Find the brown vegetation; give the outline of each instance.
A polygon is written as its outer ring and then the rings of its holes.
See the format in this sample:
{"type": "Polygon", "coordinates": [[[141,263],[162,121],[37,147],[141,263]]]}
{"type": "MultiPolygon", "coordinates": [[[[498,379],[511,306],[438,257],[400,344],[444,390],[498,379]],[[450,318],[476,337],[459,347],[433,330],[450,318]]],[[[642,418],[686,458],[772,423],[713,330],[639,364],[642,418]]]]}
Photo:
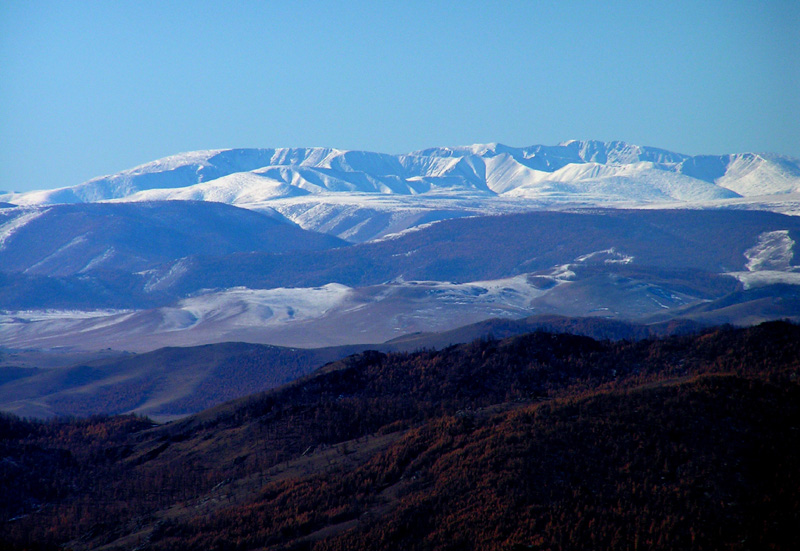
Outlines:
{"type": "Polygon", "coordinates": [[[329,365],[316,374],[282,388],[227,404],[179,422],[155,427],[146,419],[127,416],[33,423],[8,416],[0,419],[0,542],[11,549],[37,549],[60,545],[75,549],[490,549],[797,549],[800,543],[795,527],[800,525],[800,327],[772,322],[755,328],[713,330],[700,335],[630,342],[600,342],[584,337],[538,333],[499,341],[487,339],[443,350],[401,354],[364,353],[329,365]]]}

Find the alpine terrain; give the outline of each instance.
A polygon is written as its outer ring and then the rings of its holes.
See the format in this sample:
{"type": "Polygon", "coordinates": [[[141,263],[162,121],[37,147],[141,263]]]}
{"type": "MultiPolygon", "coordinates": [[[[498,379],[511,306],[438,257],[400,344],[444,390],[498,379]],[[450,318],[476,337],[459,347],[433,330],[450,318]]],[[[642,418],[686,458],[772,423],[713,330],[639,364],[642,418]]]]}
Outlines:
{"type": "Polygon", "coordinates": [[[800,231],[800,160],[766,154],[693,156],[619,142],[573,141],[554,146],[509,147],[499,144],[430,149],[399,155],[322,148],[213,150],[181,154],[70,187],[0,195],[0,366],[0,408],[26,415],[139,412],[165,419],[192,413],[225,399],[280,384],[357,350],[451,344],[492,333],[459,330],[489,320],[591,319],[639,327],[621,338],[670,333],[665,328],[697,328],[719,324],[750,325],[773,319],[800,320],[800,268],[794,254],[800,231]],[[176,346],[195,347],[205,368],[167,370],[159,355],[132,361],[128,356],[176,346]],[[269,345],[255,353],[251,372],[230,374],[244,352],[201,347],[229,342],[269,345]],[[123,387],[131,394],[124,400],[117,398],[123,387]]]}

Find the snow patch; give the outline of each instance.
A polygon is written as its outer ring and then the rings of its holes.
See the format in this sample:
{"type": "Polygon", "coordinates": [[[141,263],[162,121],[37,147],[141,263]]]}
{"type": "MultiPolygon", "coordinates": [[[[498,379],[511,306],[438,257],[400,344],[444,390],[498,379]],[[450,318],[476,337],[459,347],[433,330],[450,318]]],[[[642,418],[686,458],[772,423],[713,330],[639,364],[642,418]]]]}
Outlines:
{"type": "Polygon", "coordinates": [[[76,310],[44,309],[42,310],[0,311],[0,324],[19,323],[28,323],[44,321],[67,319],[78,320],[93,319],[130,312],[129,310],[115,310],[109,309],[87,310],[76,310]]]}
{"type": "Polygon", "coordinates": [[[555,282],[560,283],[575,280],[576,274],[572,269],[572,264],[556,265],[549,271],[551,272],[543,277],[549,277],[555,282]]]}
{"type": "Polygon", "coordinates": [[[770,270],[773,271],[786,271],[790,269],[793,256],[793,250],[794,242],[789,235],[788,230],[777,230],[779,231],[766,232],[759,235],[758,242],[755,246],[745,251],[744,255],[747,259],[746,269],[751,272],[770,270]]]}
{"type": "Polygon", "coordinates": [[[234,326],[262,326],[309,320],[322,317],[330,311],[343,303],[351,293],[351,288],[340,284],[331,283],[321,287],[309,288],[291,288],[253,289],[238,287],[219,292],[208,293],[182,300],[174,308],[163,309],[171,320],[182,320],[175,324],[177,329],[182,329],[201,323],[216,322],[225,322],[234,326]]]}
{"type": "Polygon", "coordinates": [[[91,270],[100,265],[104,262],[112,258],[116,253],[115,247],[111,246],[106,251],[90,260],[78,273],[85,273],[91,270]]]}
{"type": "Polygon", "coordinates": [[[88,240],[85,234],[77,236],[61,247],[38,262],[30,266],[24,270],[24,273],[35,273],[41,267],[50,262],[58,262],[58,257],[68,252],[75,247],[79,247],[87,242],[88,240]]]}
{"type": "Polygon", "coordinates": [[[788,230],[776,230],[778,231],[765,232],[759,235],[757,244],[744,252],[747,262],[745,266],[747,271],[735,272],[726,273],[742,282],[745,289],[749,289],[774,284],[781,284],[800,285],[800,267],[792,266],[794,242],[789,235],[788,230]]]}
{"type": "Polygon", "coordinates": [[[22,213],[8,221],[0,225],[0,250],[4,249],[6,241],[17,231],[24,226],[39,217],[45,214],[50,209],[36,209],[34,210],[22,210],[22,213]]]}
{"type": "Polygon", "coordinates": [[[143,275],[151,274],[149,279],[143,288],[147,293],[168,288],[173,283],[182,277],[188,270],[188,261],[185,259],[181,259],[173,264],[167,272],[163,275],[154,270],[141,273],[143,275]]]}
{"type": "Polygon", "coordinates": [[[635,257],[617,252],[615,248],[613,247],[608,249],[597,251],[580,256],[575,259],[576,262],[585,263],[591,262],[594,263],[601,262],[605,264],[622,264],[626,265],[632,263],[635,257]]]}
{"type": "Polygon", "coordinates": [[[731,272],[727,274],[739,280],[743,285],[745,289],[756,288],[769,285],[778,284],[800,285],[800,272],[792,271],[783,271],[763,270],[754,272],[731,272]]]}
{"type": "Polygon", "coordinates": [[[423,288],[438,301],[465,304],[479,303],[484,304],[495,304],[524,309],[529,308],[532,300],[546,293],[530,283],[528,273],[513,277],[495,280],[479,281],[460,284],[447,282],[421,281],[397,281],[395,285],[406,287],[423,288]]]}

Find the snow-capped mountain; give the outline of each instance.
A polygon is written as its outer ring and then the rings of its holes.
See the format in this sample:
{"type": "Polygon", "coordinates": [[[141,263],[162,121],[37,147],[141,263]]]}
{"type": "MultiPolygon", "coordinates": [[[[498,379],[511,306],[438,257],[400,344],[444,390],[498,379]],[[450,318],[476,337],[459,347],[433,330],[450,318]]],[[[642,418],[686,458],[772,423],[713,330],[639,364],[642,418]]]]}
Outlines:
{"type": "Polygon", "coordinates": [[[0,195],[0,202],[28,205],[105,201],[200,200],[226,203],[254,210],[273,209],[305,228],[330,233],[352,241],[364,241],[433,221],[466,215],[499,213],[568,206],[734,206],[794,213],[800,200],[800,160],[775,155],[750,153],[712,156],[692,156],[619,142],[571,141],[555,146],[509,147],[498,143],[449,148],[432,148],[401,155],[322,148],[274,149],[238,149],[191,152],[162,159],[113,175],[96,178],[76,186],[52,190],[0,195]]]}
{"type": "MultiPolygon", "coordinates": [[[[360,349],[417,333],[440,332],[483,320],[556,315],[661,325],[751,324],[771,319],[800,320],[800,270],[795,253],[800,236],[800,215],[800,162],[775,156],[746,154],[712,157],[694,157],[619,143],[571,142],[553,147],[510,148],[497,144],[427,150],[399,156],[327,149],[239,150],[200,152],[176,156],[67,189],[0,196],[0,357],[10,349],[38,348],[53,351],[148,350],[229,340],[297,347],[348,345],[360,349]]],[[[29,369],[31,396],[64,391],[78,404],[82,396],[102,395],[109,387],[97,381],[77,392],[70,379],[35,378],[29,369]]],[[[138,371],[134,375],[144,380],[152,376],[138,371]]]]}
{"type": "Polygon", "coordinates": [[[232,338],[294,344],[374,343],[402,332],[439,330],[497,315],[518,316],[545,313],[656,320],[685,314],[708,320],[713,310],[728,309],[715,320],[734,321],[800,316],[782,289],[748,307],[735,306],[747,298],[724,298],[734,292],[761,293],[763,288],[800,283],[793,247],[800,238],[800,218],[779,213],[800,213],[800,160],[764,154],[692,156],[619,142],[573,141],[554,146],[510,147],[498,144],[428,149],[401,155],[319,148],[214,150],[177,155],[66,189],[0,195],[0,345],[90,346],[142,346],[232,338]],[[724,306],[708,306],[723,298],[724,306]]]}

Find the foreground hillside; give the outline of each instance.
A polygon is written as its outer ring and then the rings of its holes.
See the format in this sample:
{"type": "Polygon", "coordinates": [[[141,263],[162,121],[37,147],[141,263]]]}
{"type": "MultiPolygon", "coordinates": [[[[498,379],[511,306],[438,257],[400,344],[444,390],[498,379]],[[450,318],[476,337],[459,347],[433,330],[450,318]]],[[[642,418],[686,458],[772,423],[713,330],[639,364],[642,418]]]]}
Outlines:
{"type": "Polygon", "coordinates": [[[0,422],[1,541],[11,549],[43,549],[54,545],[77,549],[723,549],[797,549],[800,502],[800,327],[777,321],[752,328],[711,330],[700,335],[617,342],[539,332],[503,340],[485,339],[441,350],[409,354],[368,352],[338,361],[291,385],[236,401],[178,422],[156,427],[144,418],[118,417],[38,423],[5,416],[0,422]]]}

